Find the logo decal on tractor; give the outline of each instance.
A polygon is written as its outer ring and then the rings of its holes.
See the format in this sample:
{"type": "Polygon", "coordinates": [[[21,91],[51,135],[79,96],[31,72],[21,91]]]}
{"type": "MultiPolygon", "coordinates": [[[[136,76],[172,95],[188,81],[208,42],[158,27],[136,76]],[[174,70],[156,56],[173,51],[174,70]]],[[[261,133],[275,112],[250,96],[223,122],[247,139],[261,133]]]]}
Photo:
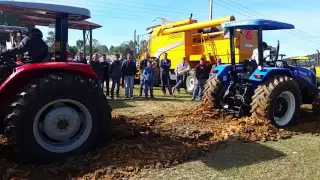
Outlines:
{"type": "Polygon", "coordinates": [[[250,39],[252,39],[252,36],[249,30],[246,34],[246,39],[252,40],[250,39]]]}
{"type": "Polygon", "coordinates": [[[254,46],[251,44],[245,44],[245,47],[248,48],[252,48],[254,46]]]}

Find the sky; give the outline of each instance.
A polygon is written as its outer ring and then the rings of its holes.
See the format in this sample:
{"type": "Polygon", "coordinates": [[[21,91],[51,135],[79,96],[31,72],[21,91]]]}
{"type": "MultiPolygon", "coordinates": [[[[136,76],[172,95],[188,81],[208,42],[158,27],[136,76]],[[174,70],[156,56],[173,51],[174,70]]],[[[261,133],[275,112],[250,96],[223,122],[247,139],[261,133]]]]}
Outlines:
{"type": "MultiPolygon", "coordinates": [[[[93,31],[93,38],[97,39],[100,43],[108,46],[115,45],[120,45],[123,41],[133,40],[134,34],[135,29],[138,35],[146,34],[146,27],[161,23],[159,18],[165,18],[174,21],[183,20],[189,18],[190,14],[193,13],[193,18],[201,22],[208,20],[209,12],[209,0],[113,0],[34,0],[31,2],[37,2],[66,5],[88,8],[91,12],[91,19],[88,20],[101,25],[104,27],[93,31]]],[[[320,1],[316,0],[213,0],[213,18],[223,17],[233,15],[235,16],[236,20],[243,20],[260,18],[281,21],[295,25],[296,30],[276,31],[264,31],[264,39],[269,45],[276,46],[278,39],[280,42],[280,52],[289,56],[294,56],[312,54],[316,52],[316,49],[320,49],[320,34],[318,33],[320,28],[320,1]]],[[[82,31],[76,30],[69,30],[69,45],[75,45],[76,40],[82,39],[82,31]]],[[[47,27],[39,27],[46,35],[51,29],[47,27]]],[[[143,35],[141,39],[148,39],[148,35],[143,35]]]]}

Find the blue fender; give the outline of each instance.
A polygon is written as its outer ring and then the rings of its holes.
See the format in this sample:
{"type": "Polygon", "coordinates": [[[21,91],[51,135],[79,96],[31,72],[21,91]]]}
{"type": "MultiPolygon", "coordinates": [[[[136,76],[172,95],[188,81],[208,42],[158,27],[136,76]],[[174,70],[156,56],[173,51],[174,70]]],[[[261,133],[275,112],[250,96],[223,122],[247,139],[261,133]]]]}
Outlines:
{"type": "MultiPolygon", "coordinates": [[[[224,86],[227,87],[230,85],[230,81],[231,81],[229,73],[231,70],[231,65],[229,64],[225,64],[223,65],[219,65],[214,68],[214,67],[212,68],[210,73],[210,77],[218,77],[224,86]]],[[[239,73],[243,71],[243,65],[241,64],[237,64],[236,67],[236,73],[239,73]]]]}

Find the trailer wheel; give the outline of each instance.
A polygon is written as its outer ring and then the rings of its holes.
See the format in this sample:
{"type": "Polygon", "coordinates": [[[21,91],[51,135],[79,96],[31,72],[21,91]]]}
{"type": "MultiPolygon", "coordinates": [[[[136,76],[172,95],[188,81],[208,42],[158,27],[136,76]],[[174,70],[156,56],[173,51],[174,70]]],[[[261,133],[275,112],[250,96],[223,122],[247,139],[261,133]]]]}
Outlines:
{"type": "Polygon", "coordinates": [[[286,76],[279,76],[272,79],[272,80],[261,85],[255,90],[255,94],[252,98],[251,108],[251,112],[253,117],[263,119],[267,119],[271,121],[275,125],[279,127],[286,127],[297,123],[298,118],[300,114],[301,97],[301,93],[298,85],[295,80],[286,76]]]}
{"type": "Polygon", "coordinates": [[[224,88],[221,82],[218,77],[214,77],[210,79],[209,79],[206,84],[205,87],[203,94],[204,98],[203,97],[203,102],[210,105],[214,108],[221,108],[221,104],[220,101],[222,96],[224,92],[224,88]]]}
{"type": "Polygon", "coordinates": [[[184,85],[186,93],[190,94],[194,94],[193,93],[196,83],[196,79],[194,70],[193,70],[189,71],[189,72],[186,78],[185,79],[185,87],[184,85]]]}
{"type": "Polygon", "coordinates": [[[111,110],[105,97],[99,90],[98,86],[91,80],[84,79],[79,76],[68,74],[52,74],[45,77],[35,79],[34,83],[27,85],[18,96],[17,100],[11,105],[12,109],[11,113],[7,115],[4,122],[5,128],[4,134],[9,140],[10,144],[14,144],[15,150],[17,150],[16,157],[25,162],[38,163],[42,163],[49,162],[56,159],[88,151],[95,147],[103,139],[107,137],[109,130],[109,122],[111,119],[111,110]]]}

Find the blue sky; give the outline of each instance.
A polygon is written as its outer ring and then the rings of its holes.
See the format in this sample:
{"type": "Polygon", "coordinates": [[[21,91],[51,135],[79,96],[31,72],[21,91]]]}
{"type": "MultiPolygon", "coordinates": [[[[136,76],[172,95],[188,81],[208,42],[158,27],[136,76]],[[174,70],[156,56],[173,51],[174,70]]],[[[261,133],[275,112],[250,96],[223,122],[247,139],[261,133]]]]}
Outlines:
{"type": "MultiPolygon", "coordinates": [[[[113,45],[119,45],[121,42],[133,39],[134,30],[137,30],[137,34],[142,34],[146,33],[145,28],[152,25],[159,23],[159,19],[154,22],[151,22],[158,17],[166,18],[172,20],[182,20],[188,18],[191,12],[194,19],[201,21],[208,20],[209,0],[113,0],[35,0],[32,2],[40,2],[75,6],[88,8],[91,12],[92,17],[90,21],[103,25],[104,27],[93,31],[93,38],[98,39],[100,43],[108,46],[113,45]]],[[[269,44],[275,46],[277,41],[280,40],[281,46],[280,51],[288,56],[304,55],[314,53],[318,47],[320,50],[320,34],[318,33],[320,28],[320,13],[319,9],[320,5],[320,1],[316,0],[303,0],[214,0],[213,9],[213,17],[222,17],[231,15],[235,16],[237,20],[242,20],[256,18],[266,18],[294,24],[297,30],[265,32],[264,40],[269,44]]],[[[82,39],[82,31],[69,30],[69,44],[74,46],[76,39],[82,39]]],[[[41,27],[45,35],[50,29],[46,27],[41,27]]],[[[147,40],[147,35],[143,37],[147,40]]]]}

